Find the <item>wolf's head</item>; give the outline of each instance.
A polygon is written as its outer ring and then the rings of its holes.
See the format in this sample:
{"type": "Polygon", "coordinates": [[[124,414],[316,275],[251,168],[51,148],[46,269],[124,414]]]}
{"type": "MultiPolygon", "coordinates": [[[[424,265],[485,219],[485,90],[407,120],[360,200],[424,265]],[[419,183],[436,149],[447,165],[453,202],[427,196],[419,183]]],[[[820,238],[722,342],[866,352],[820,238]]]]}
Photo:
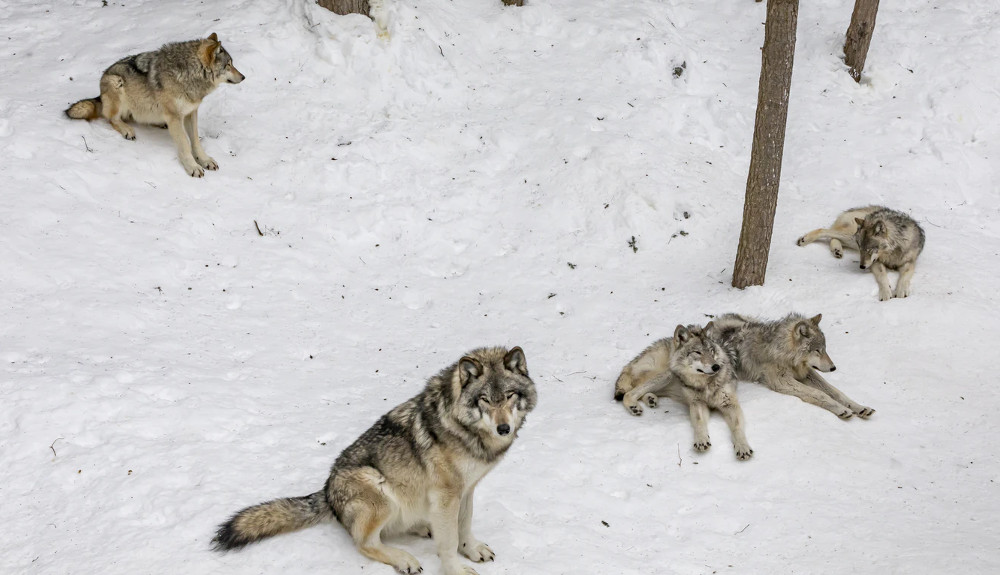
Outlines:
{"type": "Polygon", "coordinates": [[[836,371],[836,367],[832,360],[827,354],[825,336],[819,326],[823,314],[819,314],[811,318],[798,320],[792,327],[791,341],[795,349],[796,365],[803,367],[807,366],[822,372],[836,371]]]}
{"type": "Polygon", "coordinates": [[[855,218],[858,227],[855,233],[855,239],[861,256],[860,265],[861,270],[869,268],[879,260],[879,254],[890,248],[890,240],[888,230],[884,220],[875,218],[855,218]]]}
{"type": "Polygon", "coordinates": [[[529,377],[524,354],[519,346],[509,350],[497,347],[477,349],[462,357],[454,369],[452,377],[452,391],[457,400],[455,404],[455,415],[459,422],[479,435],[486,445],[500,447],[509,445],[515,437],[526,416],[536,405],[537,397],[534,383],[529,377]]]}
{"type": "Polygon", "coordinates": [[[675,350],[671,357],[671,370],[684,374],[716,375],[729,366],[730,361],[728,356],[720,345],[705,334],[712,329],[712,322],[704,330],[701,326],[693,325],[688,326],[678,325],[675,330],[673,339],[675,350]]]}
{"type": "Polygon", "coordinates": [[[216,34],[212,33],[209,37],[200,41],[198,55],[202,63],[209,72],[215,85],[225,82],[237,84],[244,80],[245,76],[236,69],[232,62],[232,58],[222,46],[216,34]]]}

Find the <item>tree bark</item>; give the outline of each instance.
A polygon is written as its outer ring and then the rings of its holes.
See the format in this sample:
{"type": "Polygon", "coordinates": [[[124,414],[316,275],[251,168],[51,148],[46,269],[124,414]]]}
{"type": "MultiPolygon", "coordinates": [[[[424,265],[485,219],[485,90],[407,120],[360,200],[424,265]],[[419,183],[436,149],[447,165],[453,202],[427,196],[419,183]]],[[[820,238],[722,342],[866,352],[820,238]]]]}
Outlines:
{"type": "Polygon", "coordinates": [[[851,22],[847,31],[844,48],[845,62],[849,67],[851,76],[856,82],[860,82],[875,25],[876,17],[879,4],[879,0],[856,0],[851,22]]]}
{"type": "Polygon", "coordinates": [[[768,0],[761,70],[750,166],[745,197],[743,220],[733,277],[733,286],[742,289],[748,285],[764,285],[779,185],[796,37],[798,0],[768,0]]]}
{"type": "Polygon", "coordinates": [[[370,17],[370,8],[368,0],[318,0],[317,3],[322,7],[332,11],[337,14],[343,15],[350,14],[361,14],[370,17]]]}

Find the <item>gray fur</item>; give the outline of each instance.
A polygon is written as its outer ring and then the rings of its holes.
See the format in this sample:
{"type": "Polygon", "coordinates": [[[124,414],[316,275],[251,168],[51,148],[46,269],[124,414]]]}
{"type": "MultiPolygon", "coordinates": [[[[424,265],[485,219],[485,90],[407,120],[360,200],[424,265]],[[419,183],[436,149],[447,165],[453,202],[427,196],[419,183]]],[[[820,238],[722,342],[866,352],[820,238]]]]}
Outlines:
{"type": "Polygon", "coordinates": [[[862,270],[871,269],[879,288],[879,300],[885,301],[894,297],[902,298],[909,296],[911,279],[915,270],[915,262],[924,247],[925,233],[918,223],[904,213],[881,206],[866,206],[848,210],[840,214],[830,228],[814,230],[802,236],[797,242],[800,247],[819,240],[828,240],[834,257],[841,258],[845,247],[859,251],[861,257],[860,266],[862,270]],[[890,288],[887,270],[897,270],[900,276],[894,293],[890,288]]]}
{"type": "Polygon", "coordinates": [[[621,391],[621,398],[626,409],[635,416],[643,415],[643,402],[652,407],[658,406],[658,397],[668,397],[687,406],[694,433],[694,449],[705,452],[711,445],[708,430],[709,409],[717,409],[728,423],[737,459],[747,460],[754,454],[745,436],[745,419],[736,393],[737,381],[730,356],[717,341],[706,335],[711,328],[711,324],[704,329],[698,325],[677,326],[673,338],[665,338],[653,343],[624,368],[616,383],[616,390],[621,391]]]}
{"type": "Polygon", "coordinates": [[[793,313],[780,320],[764,321],[735,314],[725,314],[715,319],[707,330],[710,337],[720,342],[731,354],[737,377],[741,380],[755,382],[776,391],[798,397],[804,401],[826,409],[844,420],[856,415],[867,419],[875,410],[855,402],[820,376],[819,371],[835,371],[836,367],[827,353],[825,336],[819,326],[821,315],[810,318],[793,313]]]}
{"type": "Polygon", "coordinates": [[[423,391],[385,414],[337,457],[323,490],[304,497],[280,499],[244,509],[220,526],[215,539],[216,549],[227,550],[334,517],[348,530],[362,555],[393,566],[400,573],[410,574],[422,572],[419,562],[406,551],[384,545],[381,537],[410,532],[433,536],[446,575],[475,575],[475,571],[459,562],[458,552],[475,561],[492,561],[495,553],[471,533],[474,488],[481,478],[499,462],[517,436],[527,414],[535,407],[538,398],[521,349],[496,347],[475,349],[430,379],[423,391]]]}
{"type": "Polygon", "coordinates": [[[99,97],[81,100],[71,105],[65,112],[69,118],[92,120],[104,116],[125,139],[135,140],[135,132],[128,121],[167,127],[177,149],[179,159],[189,175],[202,178],[205,170],[217,170],[219,164],[203,150],[198,133],[198,109],[203,99],[222,83],[238,84],[245,78],[233,65],[232,59],[213,33],[209,38],[167,44],[156,50],[125,57],[110,66],[101,76],[99,97]]]}

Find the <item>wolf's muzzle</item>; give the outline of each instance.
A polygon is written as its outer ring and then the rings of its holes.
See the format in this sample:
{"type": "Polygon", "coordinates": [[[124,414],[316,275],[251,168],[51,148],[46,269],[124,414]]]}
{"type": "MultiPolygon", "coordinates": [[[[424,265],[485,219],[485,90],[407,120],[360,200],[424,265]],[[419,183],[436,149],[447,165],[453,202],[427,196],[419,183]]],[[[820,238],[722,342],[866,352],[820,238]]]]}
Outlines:
{"type": "Polygon", "coordinates": [[[497,426],[497,432],[499,435],[504,436],[510,433],[510,425],[505,423],[497,426]]]}

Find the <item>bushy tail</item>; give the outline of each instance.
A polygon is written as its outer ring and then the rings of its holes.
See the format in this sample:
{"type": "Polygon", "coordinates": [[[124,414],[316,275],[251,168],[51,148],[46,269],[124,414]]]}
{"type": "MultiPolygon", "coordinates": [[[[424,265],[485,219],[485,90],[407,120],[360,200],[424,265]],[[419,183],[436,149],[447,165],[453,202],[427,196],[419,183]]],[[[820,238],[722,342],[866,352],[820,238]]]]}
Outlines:
{"type": "Polygon", "coordinates": [[[81,100],[71,105],[64,113],[71,119],[82,119],[90,121],[101,117],[102,106],[100,98],[94,98],[81,100]]]}
{"type": "Polygon", "coordinates": [[[246,545],[268,537],[312,526],[333,516],[332,511],[322,491],[307,496],[279,499],[253,506],[240,511],[225,523],[220,526],[213,541],[215,550],[222,551],[241,548],[246,545]]]}

